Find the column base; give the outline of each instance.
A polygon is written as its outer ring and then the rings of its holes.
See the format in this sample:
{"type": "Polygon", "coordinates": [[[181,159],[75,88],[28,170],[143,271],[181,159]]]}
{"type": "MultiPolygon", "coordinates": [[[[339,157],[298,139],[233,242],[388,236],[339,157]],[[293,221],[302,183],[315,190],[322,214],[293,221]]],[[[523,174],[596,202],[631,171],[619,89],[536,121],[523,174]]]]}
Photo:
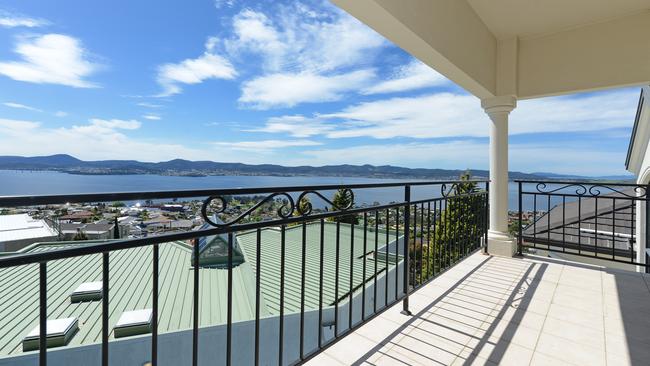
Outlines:
{"type": "Polygon", "coordinates": [[[506,233],[493,231],[488,231],[488,253],[491,255],[506,257],[514,257],[517,253],[517,240],[506,233]]]}

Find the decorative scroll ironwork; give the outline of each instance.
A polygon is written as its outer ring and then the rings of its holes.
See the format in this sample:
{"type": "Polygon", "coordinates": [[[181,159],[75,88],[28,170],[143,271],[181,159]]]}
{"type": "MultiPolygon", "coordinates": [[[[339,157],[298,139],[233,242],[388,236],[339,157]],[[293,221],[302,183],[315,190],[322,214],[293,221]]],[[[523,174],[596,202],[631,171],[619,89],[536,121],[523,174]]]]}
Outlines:
{"type": "Polygon", "coordinates": [[[536,184],[535,188],[538,193],[545,194],[559,194],[566,193],[565,190],[572,190],[575,188],[574,194],[579,196],[596,197],[609,194],[617,194],[623,197],[639,199],[637,198],[645,198],[647,194],[647,187],[640,185],[635,185],[625,186],[632,188],[628,191],[621,190],[619,185],[596,184],[574,183],[567,184],[561,183],[561,187],[549,188],[547,189],[548,184],[555,184],[552,182],[540,182],[536,184]]]}
{"type": "Polygon", "coordinates": [[[469,186],[474,183],[471,182],[455,182],[448,186],[446,182],[441,185],[441,196],[445,198],[452,197],[458,195],[470,194],[478,192],[480,190],[475,185],[469,186]],[[464,187],[469,187],[466,192],[462,191],[464,187]]]}
{"type": "Polygon", "coordinates": [[[277,192],[269,195],[232,220],[225,222],[214,222],[208,213],[208,209],[214,201],[218,201],[220,203],[220,207],[214,209],[213,214],[217,215],[225,212],[227,208],[227,200],[222,196],[211,196],[204,200],[201,210],[201,214],[204,220],[211,225],[217,227],[225,227],[233,225],[239,222],[254,212],[264,204],[271,201],[275,200],[276,197],[284,197],[283,203],[277,211],[278,217],[285,219],[291,217],[295,209],[295,203],[293,199],[289,194],[281,192],[277,192]]]}
{"type": "Polygon", "coordinates": [[[222,196],[211,196],[204,200],[201,209],[201,214],[205,222],[215,227],[227,227],[238,223],[248,217],[266,203],[276,200],[278,197],[282,197],[282,204],[276,212],[279,218],[284,219],[288,219],[296,213],[302,216],[307,216],[313,212],[313,204],[307,200],[302,201],[307,195],[311,194],[315,195],[330,205],[336,211],[345,211],[353,207],[354,203],[354,192],[350,189],[339,189],[340,194],[345,195],[349,204],[344,207],[339,207],[331,200],[326,197],[318,191],[310,190],[302,192],[295,201],[291,195],[285,192],[277,192],[270,194],[242,213],[233,219],[226,222],[216,222],[211,215],[215,215],[224,214],[228,207],[228,201],[222,196]]]}
{"type": "Polygon", "coordinates": [[[303,216],[309,215],[312,211],[313,207],[310,201],[305,201],[303,204],[302,200],[309,194],[313,194],[317,196],[324,201],[331,205],[334,210],[340,211],[344,211],[349,209],[353,207],[354,201],[354,192],[350,189],[343,189],[338,192],[340,192],[347,197],[348,205],[344,207],[339,207],[331,200],[327,198],[319,192],[311,190],[305,191],[298,196],[296,209],[299,214],[303,216]]]}
{"type": "Polygon", "coordinates": [[[441,185],[441,195],[446,198],[453,195],[457,193],[458,188],[458,184],[456,183],[452,183],[452,184],[448,186],[446,182],[441,185]]]}

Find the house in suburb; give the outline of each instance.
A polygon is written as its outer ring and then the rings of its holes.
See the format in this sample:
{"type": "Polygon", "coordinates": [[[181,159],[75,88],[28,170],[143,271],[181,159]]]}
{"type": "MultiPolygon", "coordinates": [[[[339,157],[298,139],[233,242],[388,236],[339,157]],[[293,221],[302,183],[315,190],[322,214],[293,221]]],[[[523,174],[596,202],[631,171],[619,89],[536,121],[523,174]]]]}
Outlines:
{"type": "MultiPolygon", "coordinates": [[[[234,352],[233,364],[249,364],[252,353],[247,349],[256,314],[256,272],[261,271],[259,314],[263,334],[275,335],[264,342],[260,353],[271,359],[277,358],[278,316],[282,310],[285,314],[284,351],[288,359],[297,359],[301,305],[305,310],[305,346],[314,349],[320,332],[324,339],[331,339],[335,299],[339,299],[339,330],[348,327],[350,293],[353,298],[353,322],[360,321],[362,306],[360,296],[366,295],[365,312],[371,314],[375,306],[380,308],[402,291],[401,286],[401,258],[391,253],[385,255],[387,235],[382,230],[377,237],[371,229],[364,235],[363,227],[340,224],[338,262],[336,256],[336,223],[325,222],[323,226],[323,262],[322,273],[320,266],[320,240],[321,224],[306,224],[305,278],[301,276],[302,262],[302,226],[288,227],[285,232],[285,261],[280,260],[281,230],[277,228],[261,229],[258,249],[256,231],[244,232],[235,236],[232,264],[232,310],[234,350],[240,347],[240,352],[234,352]],[[279,278],[284,266],[285,274],[283,297],[279,278]],[[318,325],[318,308],[322,307],[322,324],[318,325]],[[305,282],[304,301],[301,292],[301,280],[305,282]],[[352,250],[349,244],[352,238],[356,244],[352,250]],[[319,299],[320,285],[324,291],[319,299]],[[384,282],[388,272],[388,287],[384,282]],[[375,304],[375,285],[378,290],[375,304]]],[[[82,284],[91,287],[102,280],[102,256],[96,255],[71,258],[53,262],[48,270],[53,285],[48,291],[49,319],[75,319],[77,327],[65,346],[48,348],[48,359],[51,364],[80,365],[98,362],[101,348],[102,306],[101,296],[85,301],[72,301],[71,296],[82,284]]],[[[110,297],[109,334],[112,365],[141,365],[149,360],[150,328],[146,326],[125,337],[116,326],[126,311],[150,311],[152,304],[152,246],[122,250],[110,257],[110,297]]],[[[192,247],[183,241],[160,244],[159,330],[161,359],[168,365],[189,364],[191,353],[183,350],[192,344],[184,341],[191,332],[193,315],[193,294],[192,247]]],[[[25,338],[38,324],[38,271],[32,265],[11,269],[0,269],[0,295],[6,305],[0,308],[0,365],[30,365],[38,359],[38,351],[25,351],[25,338]]],[[[200,240],[200,330],[202,339],[212,345],[201,350],[217,364],[224,364],[225,330],[227,319],[228,266],[227,237],[213,236],[200,240]]],[[[92,242],[37,243],[25,248],[20,253],[51,251],[96,243],[92,242]]],[[[399,241],[394,235],[387,240],[390,252],[399,241]]]]}
{"type": "Polygon", "coordinates": [[[13,215],[0,215],[0,252],[10,252],[19,250],[26,247],[31,244],[38,242],[54,241],[58,240],[58,234],[55,228],[43,219],[35,219],[27,214],[15,214],[13,215]]]}

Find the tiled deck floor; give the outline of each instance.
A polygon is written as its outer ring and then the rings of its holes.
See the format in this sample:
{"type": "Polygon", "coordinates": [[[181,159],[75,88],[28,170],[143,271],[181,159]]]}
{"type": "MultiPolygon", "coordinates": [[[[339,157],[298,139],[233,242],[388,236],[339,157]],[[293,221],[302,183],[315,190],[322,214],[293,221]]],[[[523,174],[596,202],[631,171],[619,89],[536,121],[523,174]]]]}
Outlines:
{"type": "Polygon", "coordinates": [[[474,254],[410,296],[412,317],[400,315],[401,302],[312,359],[307,365],[590,365],[650,365],[650,277],[632,272],[614,271],[593,266],[541,257],[503,258],[474,254]]]}

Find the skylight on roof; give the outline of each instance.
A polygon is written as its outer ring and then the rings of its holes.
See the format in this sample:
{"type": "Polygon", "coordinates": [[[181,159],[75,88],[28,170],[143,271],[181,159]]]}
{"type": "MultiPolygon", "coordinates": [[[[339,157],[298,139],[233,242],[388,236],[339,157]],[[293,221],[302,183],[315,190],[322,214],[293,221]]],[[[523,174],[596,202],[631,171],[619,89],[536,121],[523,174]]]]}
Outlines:
{"type": "Polygon", "coordinates": [[[152,309],[140,309],[142,310],[124,311],[114,327],[114,336],[117,338],[147,333],[151,332],[152,309]]]}
{"type": "Polygon", "coordinates": [[[83,283],[76,288],[70,295],[71,302],[91,301],[98,300],[102,299],[102,293],[103,281],[97,281],[95,282],[91,282],[83,283]]]}
{"type": "MultiPolygon", "coordinates": [[[[72,317],[68,318],[47,320],[46,325],[46,344],[47,348],[54,347],[65,346],[78,330],[78,322],[77,318],[72,317]]],[[[39,350],[40,323],[23,339],[23,351],[39,350]]]]}

